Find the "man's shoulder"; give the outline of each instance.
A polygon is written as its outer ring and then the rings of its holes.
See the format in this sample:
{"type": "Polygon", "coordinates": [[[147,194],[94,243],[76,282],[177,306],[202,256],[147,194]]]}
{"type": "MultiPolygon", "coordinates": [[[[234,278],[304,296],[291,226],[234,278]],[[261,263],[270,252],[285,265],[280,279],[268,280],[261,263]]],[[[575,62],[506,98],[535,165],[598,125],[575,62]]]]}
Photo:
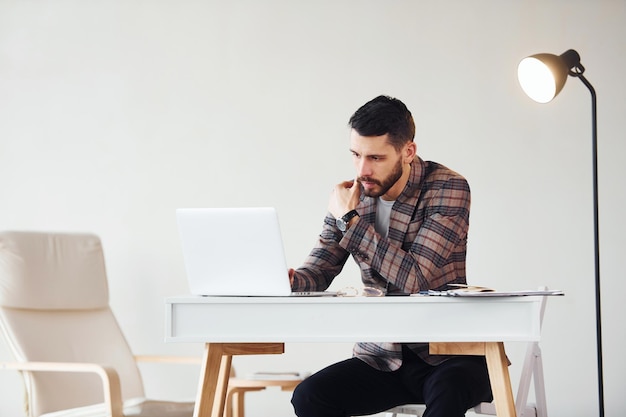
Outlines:
{"type": "Polygon", "coordinates": [[[422,168],[422,179],[423,184],[440,184],[449,182],[463,184],[467,184],[467,181],[464,176],[457,172],[440,163],[432,161],[420,161],[422,168]]]}
{"type": "Polygon", "coordinates": [[[444,165],[440,163],[432,161],[425,161],[427,177],[430,178],[434,177],[437,178],[456,178],[465,179],[462,175],[456,171],[451,169],[444,165]]]}

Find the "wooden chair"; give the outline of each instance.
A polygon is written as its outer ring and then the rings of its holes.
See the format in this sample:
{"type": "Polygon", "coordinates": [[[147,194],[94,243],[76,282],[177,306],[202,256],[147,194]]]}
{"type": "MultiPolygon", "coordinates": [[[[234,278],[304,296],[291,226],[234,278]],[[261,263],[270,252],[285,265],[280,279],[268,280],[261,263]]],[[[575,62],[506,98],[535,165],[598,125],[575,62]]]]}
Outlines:
{"type": "Polygon", "coordinates": [[[246,379],[230,378],[227,392],[226,405],[226,417],[245,417],[244,401],[244,397],[247,392],[261,391],[271,386],[279,387],[283,391],[293,391],[298,384],[303,380],[299,378],[297,379],[246,379]]]}
{"type": "MultiPolygon", "coordinates": [[[[516,398],[516,413],[518,417],[547,417],[547,410],[541,350],[538,342],[530,342],[527,347],[526,353],[519,382],[516,398]],[[531,382],[531,380],[534,380],[535,403],[529,403],[528,398],[531,382]]],[[[421,417],[425,410],[425,406],[418,404],[410,404],[394,407],[386,412],[386,417],[396,417],[400,414],[421,417]]],[[[492,403],[481,403],[472,409],[477,414],[496,415],[495,405],[492,403]]],[[[543,296],[540,303],[538,305],[540,317],[542,322],[544,315],[547,297],[543,296]]],[[[539,288],[544,291],[547,288],[539,288]]]]}

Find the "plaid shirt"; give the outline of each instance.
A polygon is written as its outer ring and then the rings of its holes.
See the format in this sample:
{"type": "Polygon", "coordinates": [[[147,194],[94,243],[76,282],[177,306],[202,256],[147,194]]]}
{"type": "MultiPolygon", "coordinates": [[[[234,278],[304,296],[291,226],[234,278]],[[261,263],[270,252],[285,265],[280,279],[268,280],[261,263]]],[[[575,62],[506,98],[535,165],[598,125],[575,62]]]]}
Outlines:
{"type": "MultiPolygon", "coordinates": [[[[353,257],[360,269],[364,285],[385,289],[387,293],[416,293],[422,290],[445,288],[448,283],[466,283],[465,264],[470,203],[470,190],[467,181],[459,174],[437,163],[425,161],[416,156],[411,165],[411,172],[407,185],[396,201],[391,212],[388,237],[383,239],[374,229],[377,198],[363,197],[357,209],[359,217],[343,235],[336,226],[334,217],[329,213],[324,220],[324,225],[318,242],[301,267],[295,271],[293,286],[293,291],[314,291],[325,290],[342,269],[349,256],[353,257]]],[[[402,345],[398,343],[380,343],[360,342],[354,346],[354,355],[377,369],[389,371],[399,368],[402,360],[402,345]]],[[[435,365],[450,357],[428,355],[428,343],[415,343],[406,345],[428,363],[435,365]]]]}

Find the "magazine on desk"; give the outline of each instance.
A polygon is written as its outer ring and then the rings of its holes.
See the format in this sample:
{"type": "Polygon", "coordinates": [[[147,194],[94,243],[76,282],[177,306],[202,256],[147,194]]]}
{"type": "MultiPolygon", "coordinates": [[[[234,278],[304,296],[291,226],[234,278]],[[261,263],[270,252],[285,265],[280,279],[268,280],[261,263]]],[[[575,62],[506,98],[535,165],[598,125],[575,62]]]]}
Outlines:
{"type": "Polygon", "coordinates": [[[422,296],[438,296],[461,297],[502,297],[525,296],[560,296],[564,295],[564,292],[560,290],[528,290],[498,291],[488,287],[460,284],[450,284],[451,289],[438,291],[434,290],[423,291],[413,295],[422,296]]]}

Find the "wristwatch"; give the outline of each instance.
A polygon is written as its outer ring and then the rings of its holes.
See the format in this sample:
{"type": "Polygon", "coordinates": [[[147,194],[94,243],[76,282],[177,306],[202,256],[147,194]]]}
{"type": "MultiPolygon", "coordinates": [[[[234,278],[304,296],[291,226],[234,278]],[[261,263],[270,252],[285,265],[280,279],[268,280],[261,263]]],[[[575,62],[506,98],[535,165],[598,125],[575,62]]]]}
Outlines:
{"type": "Polygon", "coordinates": [[[345,232],[347,229],[348,224],[352,218],[359,215],[357,211],[355,210],[351,210],[343,216],[339,218],[336,219],[336,225],[340,231],[345,232]]]}

